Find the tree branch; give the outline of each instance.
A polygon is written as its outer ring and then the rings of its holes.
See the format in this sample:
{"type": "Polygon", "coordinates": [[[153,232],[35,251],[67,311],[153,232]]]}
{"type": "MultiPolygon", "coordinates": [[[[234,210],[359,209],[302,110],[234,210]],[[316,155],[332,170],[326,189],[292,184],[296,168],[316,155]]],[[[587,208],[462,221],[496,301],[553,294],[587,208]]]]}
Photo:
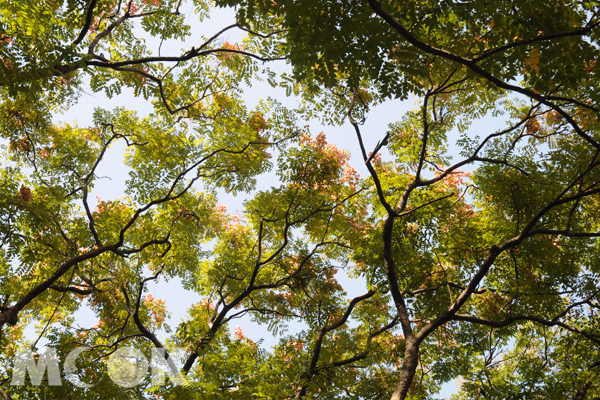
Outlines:
{"type": "Polygon", "coordinates": [[[84,25],[78,36],[73,43],[73,45],[78,45],[85,37],[91,25],[95,8],[97,3],[97,0],[91,0],[86,13],[84,25]]]}
{"type": "Polygon", "coordinates": [[[562,117],[566,119],[578,135],[594,147],[600,150],[600,143],[594,140],[591,136],[584,132],[571,115],[570,115],[560,107],[541,95],[531,90],[523,88],[519,86],[509,84],[497,78],[477,65],[475,60],[462,57],[448,51],[434,47],[418,39],[414,36],[401,24],[388,13],[384,10],[378,0],[368,0],[370,6],[373,10],[379,16],[393,28],[406,40],[415,47],[427,53],[438,56],[456,62],[465,66],[482,77],[500,88],[519,93],[536,100],[557,111],[562,117]]]}

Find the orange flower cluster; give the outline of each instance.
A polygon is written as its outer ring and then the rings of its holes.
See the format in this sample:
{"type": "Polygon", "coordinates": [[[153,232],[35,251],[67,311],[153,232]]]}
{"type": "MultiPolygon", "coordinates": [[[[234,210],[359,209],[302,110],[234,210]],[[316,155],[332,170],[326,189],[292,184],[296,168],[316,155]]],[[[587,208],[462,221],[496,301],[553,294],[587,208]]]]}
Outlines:
{"type": "Polygon", "coordinates": [[[22,185],[19,190],[18,197],[17,195],[18,200],[28,203],[30,202],[33,196],[32,195],[31,189],[27,187],[22,185]]]}
{"type": "Polygon", "coordinates": [[[239,326],[237,326],[234,331],[234,336],[239,340],[243,340],[245,337],[243,333],[242,328],[239,326]]]}
{"type": "Polygon", "coordinates": [[[315,149],[319,153],[324,155],[325,161],[323,164],[331,165],[338,168],[343,169],[343,175],[340,180],[354,190],[359,180],[359,176],[357,172],[349,163],[349,157],[347,153],[338,149],[333,143],[327,143],[325,134],[322,132],[317,135],[314,141],[309,135],[304,135],[300,138],[300,142],[315,149]]]}
{"type": "MultiPolygon", "coordinates": [[[[470,172],[464,172],[459,169],[455,169],[442,179],[446,184],[452,188],[456,188],[460,185],[464,185],[464,178],[470,177],[470,172]]],[[[443,165],[438,165],[438,168],[442,171],[436,171],[435,176],[437,177],[443,174],[446,170],[443,165]]]]}

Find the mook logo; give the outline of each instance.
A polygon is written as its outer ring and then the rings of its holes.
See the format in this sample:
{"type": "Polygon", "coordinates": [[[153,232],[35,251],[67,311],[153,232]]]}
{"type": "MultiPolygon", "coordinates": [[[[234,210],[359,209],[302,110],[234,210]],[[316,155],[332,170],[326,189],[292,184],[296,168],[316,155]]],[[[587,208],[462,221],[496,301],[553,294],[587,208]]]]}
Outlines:
{"type": "MultiPolygon", "coordinates": [[[[144,379],[150,369],[153,386],[162,386],[166,384],[166,375],[175,386],[184,386],[188,383],[185,377],[176,366],[171,355],[166,352],[164,348],[154,348],[149,361],[141,350],[131,347],[122,347],[113,352],[109,357],[106,365],[108,376],[114,383],[123,388],[129,388],[139,385],[144,379]]],[[[48,386],[61,386],[62,382],[58,357],[55,349],[49,348],[43,353],[33,352],[29,349],[21,349],[15,357],[12,377],[9,385],[16,386],[21,386],[25,384],[26,374],[29,374],[31,385],[40,386],[47,370],[48,386]]],[[[72,384],[80,388],[90,388],[96,384],[85,383],[81,380],[76,363],[78,357],[82,357],[92,349],[88,347],[78,347],[71,351],[64,360],[63,371],[66,379],[72,384]]],[[[184,349],[170,350],[170,354],[186,354],[184,349]]]]}

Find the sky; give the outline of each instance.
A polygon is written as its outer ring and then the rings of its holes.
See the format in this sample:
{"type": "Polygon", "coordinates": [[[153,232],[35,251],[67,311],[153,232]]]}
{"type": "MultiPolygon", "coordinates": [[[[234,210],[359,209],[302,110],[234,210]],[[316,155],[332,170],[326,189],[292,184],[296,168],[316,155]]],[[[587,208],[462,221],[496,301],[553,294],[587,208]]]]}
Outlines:
{"type": "MultiPolygon", "coordinates": [[[[95,107],[110,109],[120,106],[136,110],[140,116],[152,112],[152,106],[143,100],[135,97],[131,91],[125,91],[109,100],[103,93],[82,93],[78,103],[64,113],[54,117],[56,122],[60,121],[81,126],[91,125],[93,111],[95,107]]],[[[123,164],[124,148],[113,146],[99,167],[97,175],[107,177],[98,181],[90,197],[93,207],[96,196],[104,201],[123,197],[128,170],[123,164]]],[[[398,121],[404,113],[418,106],[413,97],[403,101],[388,101],[373,108],[368,115],[362,129],[367,150],[372,149],[385,136],[389,123],[398,121]]],[[[168,322],[174,329],[185,315],[189,306],[200,301],[200,296],[182,288],[180,283],[176,278],[166,283],[163,278],[149,284],[148,288],[153,297],[164,299],[171,316],[168,322]]],[[[195,44],[202,42],[201,36],[210,36],[235,21],[233,10],[216,10],[211,19],[200,23],[192,23],[194,16],[188,4],[182,11],[192,26],[194,33],[186,43],[169,42],[162,44],[162,54],[180,54],[182,48],[188,49],[195,44]]],[[[333,143],[340,149],[348,150],[351,155],[351,163],[363,178],[367,173],[360,156],[360,152],[353,128],[348,122],[341,126],[323,126],[317,121],[309,121],[312,134],[325,133],[329,142],[333,143]]],[[[272,97],[291,108],[298,104],[299,99],[286,97],[283,89],[274,89],[265,82],[256,84],[244,91],[244,98],[249,108],[253,108],[261,98],[272,97]]],[[[265,328],[253,323],[246,317],[231,323],[231,331],[237,325],[241,326],[245,335],[256,341],[260,338],[264,338],[263,347],[268,348],[276,343],[276,339],[269,334],[265,328]]],[[[366,289],[363,282],[347,278],[342,271],[336,277],[347,290],[349,298],[365,293],[366,289]]],[[[237,197],[220,192],[219,201],[227,207],[230,213],[243,209],[243,200],[251,195],[241,195],[237,197]]],[[[93,326],[98,321],[85,305],[76,314],[76,323],[83,327],[93,326]]],[[[270,172],[258,181],[257,190],[265,189],[279,184],[274,174],[270,172]]],[[[489,129],[491,124],[503,123],[487,119],[474,124],[472,130],[489,129]]],[[[222,37],[222,41],[237,42],[243,35],[231,32],[222,37]]],[[[455,384],[451,382],[444,386],[441,395],[447,397],[456,390],[455,384]]],[[[289,66],[282,60],[269,65],[279,71],[289,71],[289,66]]],[[[158,48],[158,41],[149,41],[149,48],[158,48]]],[[[157,336],[163,341],[168,335],[163,332],[157,336]]],[[[34,337],[34,331],[30,329],[27,336],[34,337]]],[[[292,326],[291,330],[302,328],[299,326],[292,326]]]]}
{"type": "MultiPolygon", "coordinates": [[[[78,103],[65,112],[54,116],[55,122],[62,122],[82,127],[92,125],[92,115],[95,107],[113,109],[117,107],[134,108],[141,117],[153,111],[152,104],[134,96],[132,90],[124,89],[122,93],[110,99],[102,93],[82,93],[78,103]]],[[[105,158],[99,166],[97,172],[99,179],[89,197],[92,207],[95,199],[110,200],[123,197],[128,169],[123,163],[124,147],[116,145],[110,148],[105,158]]],[[[415,107],[414,98],[404,101],[389,101],[373,109],[362,128],[366,149],[373,149],[385,135],[389,123],[396,121],[407,111],[415,107]]],[[[174,328],[189,306],[201,300],[200,296],[192,292],[184,290],[176,278],[168,282],[160,280],[149,284],[150,293],[156,298],[164,299],[171,314],[170,322],[174,328]]],[[[360,152],[354,129],[349,123],[339,126],[323,126],[317,120],[308,121],[313,136],[324,131],[329,142],[333,143],[339,148],[349,151],[351,155],[351,163],[364,178],[368,173],[360,157],[360,152]]],[[[162,43],[162,54],[180,54],[181,48],[188,49],[194,44],[202,41],[198,34],[208,37],[235,21],[234,11],[220,9],[212,19],[191,26],[198,31],[185,43],[162,43]]],[[[291,108],[297,106],[300,100],[292,97],[286,97],[284,89],[273,88],[264,81],[244,90],[243,98],[250,110],[261,100],[271,96],[291,108]]],[[[236,196],[220,191],[219,202],[227,207],[228,213],[242,212],[244,199],[251,198],[253,193],[236,196]]],[[[347,290],[350,298],[367,292],[364,283],[344,277],[343,273],[336,276],[347,290]]],[[[265,337],[264,345],[268,347],[276,343],[263,329],[253,325],[246,317],[240,323],[246,335],[253,338],[256,332],[265,337]]],[[[255,190],[263,190],[279,184],[274,173],[268,173],[259,179],[255,190]]],[[[84,307],[77,315],[82,326],[97,322],[84,307]]],[[[268,66],[283,73],[292,71],[284,61],[275,61],[268,66]]],[[[242,39],[243,35],[232,32],[223,36],[222,41],[234,42],[242,39]]],[[[190,19],[192,13],[181,10],[190,19]]]]}

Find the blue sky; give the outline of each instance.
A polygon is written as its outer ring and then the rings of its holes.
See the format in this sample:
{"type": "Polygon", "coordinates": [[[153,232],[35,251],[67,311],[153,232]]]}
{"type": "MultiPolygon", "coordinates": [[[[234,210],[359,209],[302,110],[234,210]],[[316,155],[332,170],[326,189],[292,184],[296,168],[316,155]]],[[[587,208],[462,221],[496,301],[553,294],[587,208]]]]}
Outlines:
{"type": "MultiPolygon", "coordinates": [[[[135,98],[131,91],[126,91],[109,100],[103,93],[82,93],[78,103],[63,114],[55,116],[55,120],[82,126],[91,125],[93,111],[95,107],[110,109],[120,106],[136,110],[140,116],[152,112],[152,106],[142,99],[135,98]]],[[[127,169],[123,164],[124,148],[113,146],[98,169],[98,176],[107,177],[98,181],[90,197],[93,204],[96,195],[104,201],[122,197],[127,176],[127,169]]],[[[385,135],[388,124],[399,120],[405,112],[417,106],[414,98],[403,101],[390,101],[373,108],[370,112],[362,129],[366,148],[372,150],[385,135]]],[[[167,282],[160,280],[149,284],[149,290],[155,298],[163,298],[171,314],[170,324],[173,329],[185,315],[189,306],[200,301],[200,296],[183,289],[177,279],[167,282]]],[[[162,44],[162,54],[179,54],[181,49],[187,49],[202,41],[201,36],[210,36],[235,20],[233,10],[217,10],[211,19],[200,23],[192,23],[195,14],[183,7],[182,10],[195,32],[186,43],[169,42],[162,44]]],[[[348,150],[352,156],[351,162],[362,177],[367,177],[367,172],[361,159],[357,140],[352,127],[348,122],[341,126],[324,126],[314,120],[308,121],[313,136],[322,131],[326,134],[328,141],[333,143],[340,149],[348,150]]],[[[244,98],[249,108],[253,108],[261,98],[273,97],[292,109],[298,104],[299,99],[286,97],[283,89],[274,89],[265,82],[257,83],[245,91],[244,98]]],[[[277,342],[265,329],[253,323],[246,317],[232,323],[232,328],[240,324],[245,335],[255,340],[264,339],[263,346],[269,347],[277,342]]],[[[349,298],[366,292],[363,282],[344,277],[342,272],[337,278],[347,290],[349,298]]],[[[221,192],[220,202],[226,206],[230,212],[243,209],[242,203],[249,195],[232,196],[221,192]]],[[[97,319],[85,306],[76,315],[76,323],[82,326],[94,326],[97,319]]],[[[261,190],[278,184],[275,175],[271,173],[260,179],[256,189],[261,190]]],[[[455,384],[451,382],[444,386],[441,396],[447,397],[456,390],[455,384]]],[[[238,42],[244,35],[232,33],[223,36],[222,41],[238,42]]],[[[286,71],[290,68],[284,61],[278,61],[269,65],[279,71],[286,71]]],[[[490,128],[490,119],[474,124],[473,129],[490,128]]],[[[158,48],[158,40],[148,42],[150,48],[158,48]]],[[[292,326],[291,329],[300,329],[302,326],[292,326]]],[[[163,339],[168,335],[163,333],[159,336],[163,339]]],[[[32,337],[33,330],[29,329],[29,336],[32,337]]]]}

